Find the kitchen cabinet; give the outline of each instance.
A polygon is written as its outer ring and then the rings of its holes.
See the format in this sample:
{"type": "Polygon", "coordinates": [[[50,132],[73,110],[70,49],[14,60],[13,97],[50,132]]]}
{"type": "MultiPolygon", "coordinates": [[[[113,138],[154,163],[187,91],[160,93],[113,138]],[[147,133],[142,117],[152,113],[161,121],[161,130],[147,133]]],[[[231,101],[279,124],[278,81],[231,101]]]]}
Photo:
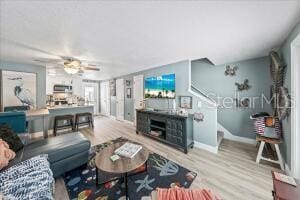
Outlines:
{"type": "Polygon", "coordinates": [[[82,83],[82,79],[79,77],[71,77],[67,75],[65,76],[53,76],[47,75],[46,78],[46,94],[48,95],[52,95],[53,93],[53,86],[56,84],[67,85],[71,85],[73,89],[73,94],[79,96],[83,96],[82,83]]]}

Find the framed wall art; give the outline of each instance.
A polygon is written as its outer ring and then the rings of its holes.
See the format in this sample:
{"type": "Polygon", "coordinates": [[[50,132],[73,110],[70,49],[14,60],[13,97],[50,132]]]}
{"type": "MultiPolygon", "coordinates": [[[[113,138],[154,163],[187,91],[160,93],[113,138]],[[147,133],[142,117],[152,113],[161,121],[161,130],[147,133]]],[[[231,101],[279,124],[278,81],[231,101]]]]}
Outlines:
{"type": "Polygon", "coordinates": [[[179,107],[181,108],[188,109],[192,109],[192,97],[190,96],[180,96],[179,99],[179,107]]]}
{"type": "Polygon", "coordinates": [[[31,110],[32,108],[36,108],[37,94],[37,77],[36,73],[22,72],[3,70],[1,72],[1,110],[4,110],[5,107],[18,106],[29,106],[31,110]]]}

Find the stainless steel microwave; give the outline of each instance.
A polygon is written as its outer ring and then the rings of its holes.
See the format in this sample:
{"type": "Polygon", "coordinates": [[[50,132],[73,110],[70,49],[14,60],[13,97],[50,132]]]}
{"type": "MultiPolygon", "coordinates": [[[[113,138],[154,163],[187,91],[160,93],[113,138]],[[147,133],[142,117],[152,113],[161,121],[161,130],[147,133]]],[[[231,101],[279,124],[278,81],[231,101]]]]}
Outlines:
{"type": "Polygon", "coordinates": [[[70,85],[63,85],[55,84],[53,88],[53,92],[56,93],[72,93],[72,86],[70,85]]]}

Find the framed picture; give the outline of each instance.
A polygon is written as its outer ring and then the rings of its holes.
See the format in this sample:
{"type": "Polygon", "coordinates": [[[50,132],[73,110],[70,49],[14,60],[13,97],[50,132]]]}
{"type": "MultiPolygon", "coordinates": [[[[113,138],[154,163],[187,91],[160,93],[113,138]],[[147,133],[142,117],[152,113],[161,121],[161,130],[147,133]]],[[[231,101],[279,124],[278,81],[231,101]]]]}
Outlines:
{"type": "Polygon", "coordinates": [[[131,96],[131,88],[127,88],[126,93],[127,98],[131,98],[132,94],[131,96]]]}
{"type": "Polygon", "coordinates": [[[179,99],[179,107],[181,108],[188,109],[192,109],[192,97],[190,96],[180,96],[179,99]]]}
{"type": "Polygon", "coordinates": [[[2,70],[1,73],[1,95],[1,106],[1,110],[4,110],[5,107],[16,106],[29,106],[31,110],[32,108],[36,108],[37,88],[37,77],[36,73],[20,72],[14,71],[2,70]]]}
{"type": "Polygon", "coordinates": [[[131,85],[131,81],[130,80],[126,80],[126,86],[130,86],[131,85]]]}

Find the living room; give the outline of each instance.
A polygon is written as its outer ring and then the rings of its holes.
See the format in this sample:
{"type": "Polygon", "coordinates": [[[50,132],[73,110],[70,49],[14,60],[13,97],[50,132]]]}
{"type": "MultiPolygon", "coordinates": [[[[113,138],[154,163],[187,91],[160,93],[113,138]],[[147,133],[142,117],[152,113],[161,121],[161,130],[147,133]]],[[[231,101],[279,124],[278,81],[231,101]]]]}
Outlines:
{"type": "Polygon", "coordinates": [[[300,199],[300,141],[298,120],[300,116],[299,106],[300,26],[300,1],[264,1],[249,1],[0,1],[0,199],[192,199],[300,199]]]}

